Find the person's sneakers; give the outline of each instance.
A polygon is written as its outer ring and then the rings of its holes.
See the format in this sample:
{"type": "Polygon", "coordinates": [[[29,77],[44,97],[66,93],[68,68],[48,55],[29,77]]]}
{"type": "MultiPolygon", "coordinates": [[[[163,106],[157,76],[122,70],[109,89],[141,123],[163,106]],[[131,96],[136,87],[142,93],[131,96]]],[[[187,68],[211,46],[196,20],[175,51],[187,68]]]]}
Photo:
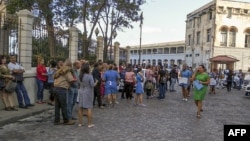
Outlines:
{"type": "Polygon", "coordinates": [[[119,102],[117,101],[114,102],[117,104],[119,104],[119,102]]]}
{"type": "Polygon", "coordinates": [[[95,126],[94,124],[90,124],[89,126],[88,124],[88,128],[91,128],[95,126]]]}
{"type": "Polygon", "coordinates": [[[143,107],[147,106],[146,105],[142,103],[143,104],[139,104],[139,106],[143,107]]]}
{"type": "Polygon", "coordinates": [[[186,103],[188,100],[186,97],[185,99],[186,103]]]}
{"type": "Polygon", "coordinates": [[[185,98],[181,99],[184,101],[185,101],[185,98]]]}
{"type": "Polygon", "coordinates": [[[67,122],[62,123],[65,125],[74,125],[75,123],[76,122],[71,120],[67,122]]]}

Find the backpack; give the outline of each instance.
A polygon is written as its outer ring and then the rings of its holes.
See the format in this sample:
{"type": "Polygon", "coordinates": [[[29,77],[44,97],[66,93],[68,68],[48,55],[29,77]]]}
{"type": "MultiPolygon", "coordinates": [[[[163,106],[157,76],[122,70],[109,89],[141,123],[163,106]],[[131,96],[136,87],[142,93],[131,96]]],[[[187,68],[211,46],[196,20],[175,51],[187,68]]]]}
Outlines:
{"type": "Polygon", "coordinates": [[[161,75],[160,78],[159,83],[162,84],[166,83],[167,81],[166,77],[164,76],[162,77],[161,75]]]}

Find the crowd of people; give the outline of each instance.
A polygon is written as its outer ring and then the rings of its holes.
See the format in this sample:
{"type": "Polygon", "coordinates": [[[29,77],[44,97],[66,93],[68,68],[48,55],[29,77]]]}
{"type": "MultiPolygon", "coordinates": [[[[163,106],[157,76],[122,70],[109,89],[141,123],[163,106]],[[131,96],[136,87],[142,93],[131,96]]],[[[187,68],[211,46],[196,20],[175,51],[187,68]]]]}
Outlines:
{"type": "MultiPolygon", "coordinates": [[[[199,65],[195,70],[185,64],[181,66],[174,65],[169,71],[164,65],[159,64],[155,66],[151,65],[143,66],[138,65],[134,66],[130,64],[119,64],[119,67],[115,64],[109,64],[105,63],[100,60],[93,64],[89,64],[88,60],[78,60],[72,63],[70,59],[49,62],[49,67],[46,66],[44,59],[40,57],[36,69],[37,92],[36,99],[36,104],[42,104],[47,103],[52,106],[55,106],[55,112],[54,125],[58,125],[62,124],[67,125],[74,125],[77,119],[79,128],[83,125],[83,115],[86,115],[88,122],[88,127],[90,128],[95,126],[92,121],[92,109],[96,104],[100,109],[107,108],[114,108],[117,103],[118,105],[117,95],[119,92],[117,87],[123,82],[124,86],[121,91],[121,99],[133,100],[135,106],[145,107],[143,95],[145,92],[147,100],[155,97],[164,101],[166,92],[175,92],[176,85],[182,88],[182,101],[188,101],[190,94],[190,90],[193,89],[193,97],[197,110],[197,118],[201,118],[202,107],[202,103],[208,90],[210,94],[216,94],[215,89],[224,77],[227,83],[226,87],[228,91],[231,91],[233,76],[237,75],[242,86],[244,75],[241,70],[236,74],[231,70],[220,70],[214,69],[210,72],[207,72],[204,65],[199,65]],[[49,101],[44,101],[44,88],[49,89],[49,101]],[[78,107],[78,118],[74,117],[72,112],[75,105],[78,107]],[[63,122],[61,122],[60,113],[62,113],[63,122]]],[[[23,74],[25,70],[21,65],[16,62],[16,56],[10,56],[10,62],[6,64],[6,56],[0,56],[0,90],[2,98],[6,111],[15,111],[19,110],[14,105],[12,93],[6,92],[5,87],[9,81],[15,81],[17,84],[15,91],[17,95],[18,103],[19,108],[26,108],[30,106],[34,106],[30,101],[29,96],[23,82],[23,74]]]]}

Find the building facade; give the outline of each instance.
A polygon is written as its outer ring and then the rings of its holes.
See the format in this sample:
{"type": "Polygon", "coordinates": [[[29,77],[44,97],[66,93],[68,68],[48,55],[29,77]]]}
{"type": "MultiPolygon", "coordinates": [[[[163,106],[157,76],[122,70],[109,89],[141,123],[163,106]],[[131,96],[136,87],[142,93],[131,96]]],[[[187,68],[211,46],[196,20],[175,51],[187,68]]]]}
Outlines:
{"type": "Polygon", "coordinates": [[[184,63],[185,55],[185,41],[178,41],[174,42],[169,42],[153,44],[142,45],[140,50],[140,46],[133,46],[127,47],[127,51],[128,55],[126,55],[128,59],[126,62],[134,65],[139,64],[149,65],[148,64],[154,65],[158,65],[160,62],[163,66],[164,65],[169,68],[173,65],[180,65],[184,63]],[[141,60],[139,63],[139,53],[141,51],[141,60]]]}
{"type": "Polygon", "coordinates": [[[187,64],[191,65],[195,67],[200,64],[204,64],[208,69],[212,69],[213,67],[220,68],[218,67],[226,68],[226,65],[211,66],[209,59],[210,58],[220,55],[225,55],[230,56],[239,60],[231,67],[236,70],[241,69],[245,71],[249,69],[250,65],[250,14],[250,2],[244,2],[228,0],[214,0],[192,12],[187,15],[186,24],[186,46],[185,59],[187,64]]]}

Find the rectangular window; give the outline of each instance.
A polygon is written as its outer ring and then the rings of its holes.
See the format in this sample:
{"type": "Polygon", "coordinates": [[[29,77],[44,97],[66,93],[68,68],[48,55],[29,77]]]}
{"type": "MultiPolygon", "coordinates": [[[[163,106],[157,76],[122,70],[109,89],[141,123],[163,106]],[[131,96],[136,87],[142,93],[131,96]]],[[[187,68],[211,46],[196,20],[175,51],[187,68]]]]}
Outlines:
{"type": "Polygon", "coordinates": [[[208,14],[208,20],[212,20],[212,15],[213,17],[212,12],[211,10],[208,14]]]}
{"type": "Polygon", "coordinates": [[[178,48],[177,53],[184,53],[184,47],[178,47],[177,50],[178,48]]]}
{"type": "Polygon", "coordinates": [[[146,54],[146,49],[143,49],[142,54],[146,54]]]}
{"type": "Polygon", "coordinates": [[[176,54],[176,47],[172,47],[170,50],[170,54],[176,54]]]}
{"type": "Polygon", "coordinates": [[[157,54],[157,52],[158,54],[157,49],[153,49],[153,54],[157,54]]]}
{"type": "Polygon", "coordinates": [[[211,40],[211,29],[207,29],[207,42],[210,42],[211,40]]]}
{"type": "Polygon", "coordinates": [[[164,48],[164,54],[169,54],[169,48],[164,48]]]}
{"type": "Polygon", "coordinates": [[[227,18],[231,18],[232,16],[232,8],[227,8],[227,13],[228,11],[227,16],[227,18]]]}
{"type": "Polygon", "coordinates": [[[221,34],[221,39],[220,46],[227,46],[227,32],[226,31],[222,31],[221,34]]]}
{"type": "Polygon", "coordinates": [[[246,9],[244,9],[243,12],[244,14],[248,14],[248,10],[246,9]]]}
{"type": "Polygon", "coordinates": [[[137,50],[134,50],[134,54],[137,54],[138,53],[137,50]]]}
{"type": "Polygon", "coordinates": [[[250,33],[249,35],[245,35],[245,47],[250,48],[250,33]]]}
{"type": "Polygon", "coordinates": [[[191,46],[191,37],[193,36],[189,35],[188,36],[188,46],[191,46]]]}
{"type": "Polygon", "coordinates": [[[148,49],[147,52],[147,54],[151,54],[151,49],[148,49]]]}
{"type": "Polygon", "coordinates": [[[196,44],[199,45],[200,43],[200,32],[197,32],[197,37],[196,44]]]}
{"type": "Polygon", "coordinates": [[[197,22],[197,27],[200,27],[201,21],[201,17],[198,17],[197,22]]]}
{"type": "Polygon", "coordinates": [[[235,47],[236,45],[235,46],[236,38],[236,32],[229,32],[229,46],[231,47],[235,47]]]}
{"type": "Polygon", "coordinates": [[[159,48],[158,50],[158,54],[163,54],[163,48],[159,48]]]}
{"type": "Polygon", "coordinates": [[[234,13],[239,14],[240,14],[240,9],[239,8],[235,8],[234,11],[234,13]]]}
{"type": "Polygon", "coordinates": [[[133,50],[132,51],[131,49],[130,54],[133,54],[133,50]]]}

